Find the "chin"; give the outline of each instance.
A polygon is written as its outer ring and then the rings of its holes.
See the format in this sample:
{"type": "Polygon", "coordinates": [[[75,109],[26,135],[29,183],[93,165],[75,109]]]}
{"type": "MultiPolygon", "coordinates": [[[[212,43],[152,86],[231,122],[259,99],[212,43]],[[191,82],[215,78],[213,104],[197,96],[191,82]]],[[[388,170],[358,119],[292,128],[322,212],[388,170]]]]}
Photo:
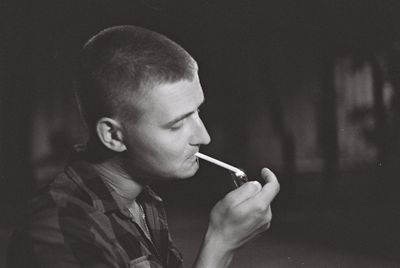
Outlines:
{"type": "Polygon", "coordinates": [[[197,172],[199,168],[199,165],[197,161],[188,164],[187,162],[183,165],[171,166],[162,168],[158,170],[153,173],[153,176],[159,177],[161,179],[170,180],[183,179],[187,179],[193,177],[197,172]]]}
{"type": "Polygon", "coordinates": [[[183,171],[177,172],[177,174],[173,177],[176,179],[187,179],[193,177],[197,172],[199,168],[199,166],[198,165],[194,165],[189,169],[183,171]]]}

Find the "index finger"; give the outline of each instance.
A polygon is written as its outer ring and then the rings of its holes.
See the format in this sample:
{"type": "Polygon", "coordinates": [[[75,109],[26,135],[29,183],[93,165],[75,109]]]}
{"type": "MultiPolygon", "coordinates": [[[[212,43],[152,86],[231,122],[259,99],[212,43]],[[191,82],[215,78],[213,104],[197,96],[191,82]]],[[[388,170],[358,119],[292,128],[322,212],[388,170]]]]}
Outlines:
{"type": "Polygon", "coordinates": [[[243,184],[243,185],[227,194],[224,199],[229,201],[228,202],[233,206],[235,206],[256,195],[261,189],[262,188],[260,183],[256,181],[250,181],[243,184]]]}

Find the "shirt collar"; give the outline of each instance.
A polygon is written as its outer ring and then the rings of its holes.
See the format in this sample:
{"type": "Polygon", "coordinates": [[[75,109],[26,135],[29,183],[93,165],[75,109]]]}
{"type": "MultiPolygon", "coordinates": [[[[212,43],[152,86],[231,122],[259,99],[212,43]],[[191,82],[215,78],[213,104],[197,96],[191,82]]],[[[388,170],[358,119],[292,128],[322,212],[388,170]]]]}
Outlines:
{"type": "MultiPolygon", "coordinates": [[[[81,187],[84,191],[88,193],[92,200],[94,208],[104,213],[110,213],[120,211],[125,217],[130,217],[130,213],[120,197],[112,187],[105,183],[98,171],[92,164],[84,159],[83,152],[79,151],[73,154],[65,171],[70,175],[71,179],[81,187]]],[[[140,194],[137,198],[140,200],[147,202],[162,202],[161,198],[154,193],[149,186],[145,186],[140,194]]]]}

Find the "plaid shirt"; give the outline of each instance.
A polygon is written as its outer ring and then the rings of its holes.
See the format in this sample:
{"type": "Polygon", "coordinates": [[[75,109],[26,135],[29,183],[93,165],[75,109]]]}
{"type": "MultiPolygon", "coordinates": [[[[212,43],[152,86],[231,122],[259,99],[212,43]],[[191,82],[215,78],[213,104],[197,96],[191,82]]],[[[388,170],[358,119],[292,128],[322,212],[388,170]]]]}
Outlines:
{"type": "Polygon", "coordinates": [[[161,199],[147,186],[136,200],[142,205],[146,215],[147,224],[151,234],[150,241],[138,224],[131,220],[130,213],[122,204],[118,196],[101,178],[91,164],[83,161],[75,161],[70,163],[60,175],[48,186],[46,191],[34,199],[30,220],[24,227],[14,233],[9,247],[8,262],[11,267],[129,267],[144,268],[167,267],[182,267],[182,256],[172,244],[168,229],[165,211],[161,199]]]}

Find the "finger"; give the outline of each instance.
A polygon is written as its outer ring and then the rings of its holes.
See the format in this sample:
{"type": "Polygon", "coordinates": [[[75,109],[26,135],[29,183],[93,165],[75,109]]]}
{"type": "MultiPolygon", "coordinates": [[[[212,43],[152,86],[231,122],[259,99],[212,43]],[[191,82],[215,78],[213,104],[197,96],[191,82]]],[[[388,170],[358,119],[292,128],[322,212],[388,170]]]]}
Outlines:
{"type": "Polygon", "coordinates": [[[267,212],[265,216],[265,218],[266,222],[270,223],[272,220],[272,212],[271,205],[269,205],[268,208],[267,212]]]}
{"type": "Polygon", "coordinates": [[[264,167],[261,171],[261,175],[262,179],[266,182],[265,183],[273,182],[276,181],[276,182],[278,181],[277,178],[273,172],[269,169],[264,167]]]}
{"type": "Polygon", "coordinates": [[[226,195],[225,199],[233,206],[234,206],[238,205],[251,197],[255,196],[255,195],[261,191],[262,187],[260,183],[256,181],[249,181],[251,182],[247,182],[238,188],[232,191],[226,195]]]}
{"type": "Polygon", "coordinates": [[[268,169],[267,168],[263,168],[261,172],[262,179],[263,178],[266,182],[266,183],[261,190],[257,195],[255,198],[259,201],[267,205],[269,205],[278,193],[280,189],[280,186],[278,181],[274,173],[268,169]]]}

